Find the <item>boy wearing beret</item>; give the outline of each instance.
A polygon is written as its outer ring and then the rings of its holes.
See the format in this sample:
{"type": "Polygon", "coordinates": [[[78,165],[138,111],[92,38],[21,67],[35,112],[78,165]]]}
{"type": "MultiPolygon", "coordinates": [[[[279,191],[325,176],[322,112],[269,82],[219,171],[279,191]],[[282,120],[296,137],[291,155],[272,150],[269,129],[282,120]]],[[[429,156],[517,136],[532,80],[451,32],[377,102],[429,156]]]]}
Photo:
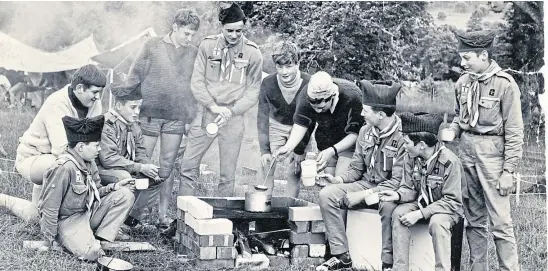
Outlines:
{"type": "Polygon", "coordinates": [[[109,110],[105,115],[105,124],[102,132],[99,155],[96,161],[99,169],[99,174],[103,184],[116,183],[122,180],[136,178],[147,178],[149,182],[149,188],[141,191],[136,191],[136,200],[125,224],[131,227],[137,226],[141,217],[141,213],[145,207],[153,203],[162,188],[157,166],[153,164],[151,160],[147,155],[144,145],[142,133],[138,123],[139,114],[141,106],[141,83],[134,85],[116,85],[111,87],[111,91],[115,99],[114,107],[109,110]]]}
{"type": "MultiPolygon", "coordinates": [[[[394,82],[372,81],[363,80],[359,83],[363,91],[361,114],[366,123],[360,130],[350,165],[344,172],[335,177],[329,174],[319,176],[331,184],[321,190],[319,202],[323,219],[326,225],[326,234],[329,244],[330,252],[333,257],[317,268],[318,271],[329,270],[351,267],[352,263],[349,252],[345,226],[347,209],[363,205],[366,197],[374,193],[386,190],[396,190],[399,186],[402,173],[402,160],[404,151],[401,130],[402,120],[395,114],[396,108],[396,96],[401,88],[400,84],[394,82]]],[[[392,220],[390,216],[397,204],[389,202],[382,202],[378,205],[368,206],[368,208],[378,208],[381,215],[382,233],[382,248],[381,257],[383,270],[389,270],[392,266],[392,220]]]]}
{"type": "Polygon", "coordinates": [[[69,147],[59,156],[53,165],[44,175],[44,187],[41,194],[38,207],[40,216],[41,231],[46,238],[48,248],[56,242],[82,260],[95,261],[104,254],[101,248],[101,241],[106,242],[114,241],[120,228],[133,204],[134,196],[132,191],[134,187],[130,180],[124,180],[117,183],[112,183],[105,186],[101,185],[95,160],[100,149],[99,143],[104,122],[104,116],[91,118],[77,119],[65,115],[62,119],[69,147]]]}
{"type": "Polygon", "coordinates": [[[461,163],[457,156],[439,142],[437,136],[439,127],[443,120],[440,115],[419,113],[415,114],[406,112],[400,115],[404,137],[406,153],[404,157],[403,175],[401,185],[396,191],[388,190],[380,192],[382,202],[394,202],[398,204],[392,214],[380,214],[392,216],[392,227],[394,271],[405,271],[409,270],[410,227],[420,220],[428,220],[429,226],[429,231],[433,241],[435,257],[435,271],[451,271],[451,228],[458,223],[463,215],[461,185],[461,179],[464,173],[461,163]]]}
{"type": "Polygon", "coordinates": [[[463,183],[463,195],[465,214],[467,222],[466,233],[470,249],[471,270],[476,271],[488,270],[488,230],[493,234],[500,270],[520,270],[517,245],[511,218],[509,195],[514,186],[514,174],[523,152],[524,127],[521,108],[520,91],[512,76],[505,72],[491,57],[495,32],[485,30],[456,34],[459,41],[458,50],[465,73],[460,77],[455,86],[456,100],[455,117],[448,131],[460,137],[460,156],[465,172],[463,183]]]}
{"type": "Polygon", "coordinates": [[[241,8],[233,2],[228,8],[221,9],[219,13],[219,20],[221,24],[221,34],[206,37],[200,44],[191,79],[191,89],[198,104],[197,115],[192,122],[188,136],[186,150],[181,163],[181,178],[179,195],[195,195],[195,183],[198,178],[199,166],[203,157],[218,136],[220,164],[220,179],[218,187],[218,196],[233,196],[235,187],[235,173],[242,140],[245,128],[243,115],[257,103],[262,76],[262,56],[258,46],[243,35],[246,18],[241,8]],[[219,128],[215,136],[208,136],[205,128],[208,123],[216,123],[219,128]]]}

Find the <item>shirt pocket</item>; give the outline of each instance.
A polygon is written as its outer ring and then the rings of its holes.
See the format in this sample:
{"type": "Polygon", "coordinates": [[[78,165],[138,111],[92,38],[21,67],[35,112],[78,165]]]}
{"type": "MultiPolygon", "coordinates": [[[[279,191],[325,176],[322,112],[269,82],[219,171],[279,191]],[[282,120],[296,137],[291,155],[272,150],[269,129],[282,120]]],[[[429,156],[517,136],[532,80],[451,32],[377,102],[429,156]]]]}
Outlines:
{"type": "Polygon", "coordinates": [[[478,122],[480,125],[491,126],[499,123],[500,102],[500,98],[488,97],[481,97],[478,103],[478,107],[479,113],[478,122]]]}
{"type": "Polygon", "coordinates": [[[392,171],[393,166],[395,157],[396,157],[397,149],[389,146],[385,146],[382,150],[382,163],[383,163],[382,167],[383,171],[387,172],[392,171]]]}
{"type": "Polygon", "coordinates": [[[246,83],[247,79],[247,70],[249,66],[249,60],[238,59],[234,59],[232,63],[232,67],[230,79],[230,82],[242,85],[246,83]]]}
{"type": "Polygon", "coordinates": [[[69,193],[67,193],[66,197],[64,200],[64,206],[70,209],[79,209],[86,208],[87,200],[88,199],[87,195],[88,187],[86,184],[78,182],[74,182],[76,183],[70,183],[69,193]]]}
{"type": "Polygon", "coordinates": [[[439,176],[432,176],[432,175],[427,177],[427,186],[429,189],[429,193],[431,193],[432,197],[432,201],[436,201],[442,198],[442,194],[443,184],[444,182],[443,177],[439,176]]]}
{"type": "Polygon", "coordinates": [[[206,62],[205,73],[206,71],[206,80],[216,82],[220,81],[221,71],[221,65],[222,59],[220,58],[208,58],[206,62]]]}

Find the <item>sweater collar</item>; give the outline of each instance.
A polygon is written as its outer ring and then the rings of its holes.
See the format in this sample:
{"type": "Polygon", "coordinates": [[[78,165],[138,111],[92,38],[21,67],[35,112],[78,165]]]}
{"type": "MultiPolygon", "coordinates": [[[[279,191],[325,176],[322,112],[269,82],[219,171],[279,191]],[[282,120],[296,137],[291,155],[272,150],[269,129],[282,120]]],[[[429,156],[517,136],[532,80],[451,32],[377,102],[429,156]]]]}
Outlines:
{"type": "Polygon", "coordinates": [[[76,96],[74,92],[74,89],[69,84],[68,89],[68,95],[72,105],[73,105],[75,109],[85,111],[87,116],[87,113],[89,108],[83,105],[79,99],[76,96]]]}

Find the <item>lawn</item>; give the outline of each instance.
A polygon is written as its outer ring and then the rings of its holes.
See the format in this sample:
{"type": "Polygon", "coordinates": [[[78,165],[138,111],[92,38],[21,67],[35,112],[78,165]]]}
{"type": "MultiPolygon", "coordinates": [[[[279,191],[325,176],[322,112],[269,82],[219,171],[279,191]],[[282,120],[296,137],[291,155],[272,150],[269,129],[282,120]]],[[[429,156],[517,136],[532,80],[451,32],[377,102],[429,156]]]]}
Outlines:
{"type": "MultiPolygon", "coordinates": [[[[95,270],[94,264],[82,263],[65,253],[57,252],[38,253],[32,250],[22,248],[22,240],[40,240],[41,236],[37,225],[28,225],[10,214],[5,210],[0,210],[0,270],[95,270]]],[[[523,195],[519,207],[515,203],[513,195],[512,199],[513,209],[512,214],[519,248],[520,262],[523,270],[547,270],[546,261],[546,200],[545,195],[523,195]]],[[[132,253],[116,252],[112,255],[126,260],[134,264],[136,270],[195,270],[184,262],[184,258],[176,255],[170,242],[160,237],[153,231],[141,231],[134,235],[136,240],[149,242],[158,248],[157,252],[141,253],[132,253]]],[[[32,118],[25,110],[9,110],[1,109],[0,114],[0,119],[4,120],[0,125],[0,142],[9,154],[9,159],[14,159],[18,138],[28,126],[32,118]]],[[[32,186],[17,175],[9,173],[13,168],[13,162],[0,160],[0,167],[4,172],[0,174],[0,192],[18,196],[29,199],[32,186]]],[[[254,127],[254,118],[249,117],[247,122],[246,135],[242,144],[238,168],[246,167],[258,169],[259,165],[259,153],[256,131],[254,127]]],[[[544,174],[544,142],[540,139],[540,145],[536,146],[538,143],[527,145],[530,154],[534,156],[520,171],[523,175],[544,174]]],[[[241,196],[257,182],[255,178],[247,176],[242,176],[238,171],[237,180],[237,195],[241,196]]],[[[217,142],[216,141],[202,163],[208,164],[210,170],[218,172],[218,160],[217,142]]],[[[213,196],[217,177],[215,176],[201,179],[200,195],[213,196]]],[[[302,188],[301,198],[317,203],[319,188],[302,188]]],[[[496,258],[492,241],[490,241],[490,270],[496,269],[496,258]]],[[[466,263],[469,254],[465,245],[463,256],[463,270],[468,270],[466,263]]],[[[310,266],[290,267],[288,271],[310,270],[310,266]]],[[[282,167],[276,174],[280,179],[285,175],[282,167]]],[[[283,187],[277,187],[273,193],[278,194],[283,191],[283,187]]],[[[151,222],[155,220],[156,211],[152,209],[151,222]]],[[[171,206],[175,207],[175,195],[171,206]]],[[[280,270],[274,267],[269,270],[280,270]]],[[[172,208],[171,215],[176,211],[172,208]]],[[[178,191],[176,186],[173,191],[178,191]]]]}

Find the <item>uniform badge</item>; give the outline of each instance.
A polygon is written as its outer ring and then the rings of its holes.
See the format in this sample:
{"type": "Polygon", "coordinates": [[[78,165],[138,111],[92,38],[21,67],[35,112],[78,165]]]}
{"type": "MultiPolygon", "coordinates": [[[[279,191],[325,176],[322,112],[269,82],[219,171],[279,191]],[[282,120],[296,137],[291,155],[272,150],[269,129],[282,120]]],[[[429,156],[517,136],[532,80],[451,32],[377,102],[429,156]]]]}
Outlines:
{"type": "Polygon", "coordinates": [[[494,96],[495,94],[495,89],[490,89],[489,94],[489,96],[494,96]]]}
{"type": "Polygon", "coordinates": [[[392,147],[397,148],[398,144],[397,140],[393,140],[391,144],[392,147]]]}
{"type": "Polygon", "coordinates": [[[219,48],[215,47],[213,52],[214,56],[220,56],[221,50],[219,48]]]}
{"type": "Polygon", "coordinates": [[[238,56],[238,58],[243,58],[243,53],[239,53],[238,56]]]}
{"type": "Polygon", "coordinates": [[[433,169],[433,173],[435,174],[439,174],[439,168],[437,167],[433,169]]]}

